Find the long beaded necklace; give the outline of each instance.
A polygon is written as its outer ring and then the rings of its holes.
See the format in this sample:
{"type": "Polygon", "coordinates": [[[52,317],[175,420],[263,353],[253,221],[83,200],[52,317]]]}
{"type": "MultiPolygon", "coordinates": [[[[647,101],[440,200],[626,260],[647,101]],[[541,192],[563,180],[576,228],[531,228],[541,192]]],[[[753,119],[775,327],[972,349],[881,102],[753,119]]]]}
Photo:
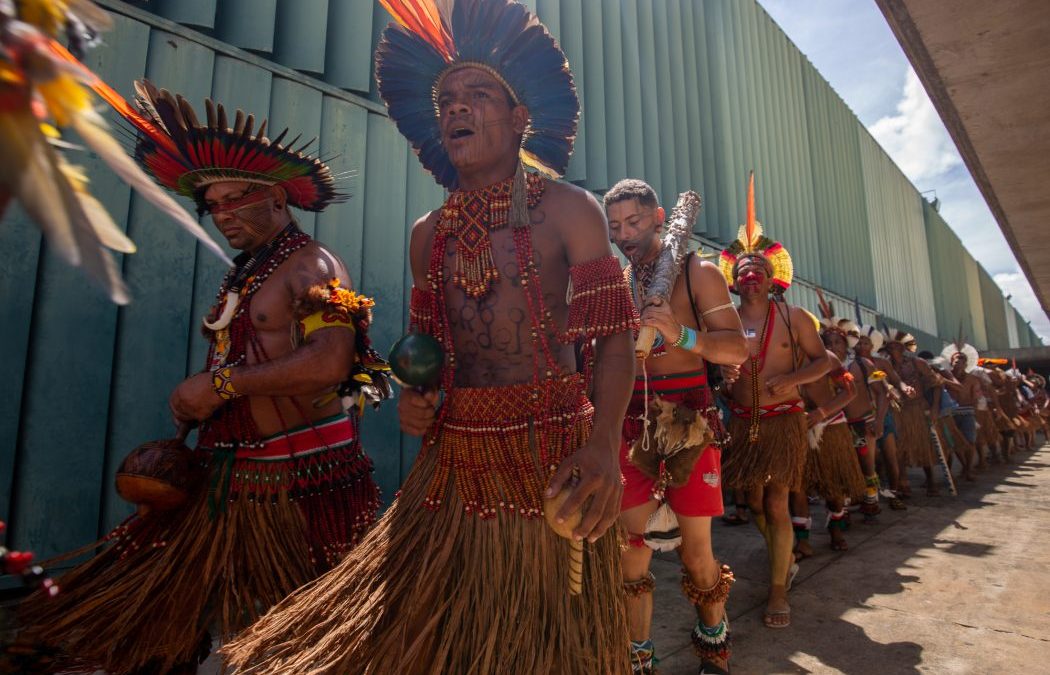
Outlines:
{"type": "Polygon", "coordinates": [[[763,368],[769,345],[771,341],[775,316],[773,312],[773,301],[769,300],[767,307],[767,312],[760,338],[761,347],[758,355],[750,355],[748,361],[749,368],[741,366],[742,371],[750,371],[750,375],[752,394],[752,404],[750,417],[749,440],[752,444],[758,441],[761,412],[760,403],[759,375],[763,368]]]}
{"type": "MultiPolygon", "coordinates": [[[[265,350],[259,341],[251,319],[250,307],[252,298],[270,276],[294,253],[313,240],[292,222],[266,246],[242,264],[229,271],[217,295],[220,301],[235,284],[239,284],[240,303],[224,337],[217,330],[210,335],[211,343],[208,358],[209,369],[225,365],[236,366],[244,363],[250,350],[254,359],[259,362],[269,360],[265,350]]],[[[220,408],[213,417],[201,426],[201,446],[214,448],[258,447],[259,437],[251,412],[248,397],[234,398],[220,408]]],[[[218,314],[219,304],[213,308],[213,315],[218,314]]]]}

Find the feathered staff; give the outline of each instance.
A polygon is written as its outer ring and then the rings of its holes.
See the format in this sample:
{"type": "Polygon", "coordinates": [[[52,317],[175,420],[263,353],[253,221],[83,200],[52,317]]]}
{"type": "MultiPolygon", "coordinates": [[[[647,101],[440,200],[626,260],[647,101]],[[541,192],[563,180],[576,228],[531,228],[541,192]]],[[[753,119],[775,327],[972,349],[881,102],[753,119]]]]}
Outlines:
{"type": "MultiPolygon", "coordinates": [[[[646,290],[646,297],[642,298],[642,307],[652,304],[657,300],[668,302],[682,267],[686,254],[690,235],[701,206],[700,196],[694,190],[681,193],[668,221],[661,251],[655,265],[653,280],[646,290]]],[[[649,355],[656,337],[656,329],[650,326],[643,326],[639,332],[635,347],[636,356],[644,358],[649,355]]]]}
{"type": "Polygon", "coordinates": [[[0,216],[11,199],[16,199],[43,232],[53,250],[69,264],[80,267],[104,287],[112,301],[125,305],[131,297],[108,250],[131,254],[136,248],[88,190],[88,179],[83,170],[69,163],[57,148],[70,146],[60,141],[57,128],[72,128],[89,148],[98,154],[121,178],[225,259],[229,260],[190,214],[150,181],[109,134],[105,121],[92,107],[90,93],[81,85],[99,79],[56,40],[65,31],[73,43],[81,44],[80,29],[100,30],[109,27],[109,16],[86,0],[28,0],[17,3],[0,0],[0,152],[5,160],[0,166],[0,216]]]}

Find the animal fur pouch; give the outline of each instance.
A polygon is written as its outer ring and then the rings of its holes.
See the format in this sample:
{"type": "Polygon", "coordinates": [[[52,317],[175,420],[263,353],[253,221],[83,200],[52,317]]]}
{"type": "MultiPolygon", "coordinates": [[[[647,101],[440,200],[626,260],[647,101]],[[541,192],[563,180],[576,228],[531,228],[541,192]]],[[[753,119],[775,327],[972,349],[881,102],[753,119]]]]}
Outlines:
{"type": "Polygon", "coordinates": [[[654,397],[649,403],[648,420],[643,432],[630,448],[629,460],[645,475],[657,481],[663,487],[681,487],[687,483],[695,465],[705,449],[714,442],[715,437],[703,414],[684,405],[654,397]]]}

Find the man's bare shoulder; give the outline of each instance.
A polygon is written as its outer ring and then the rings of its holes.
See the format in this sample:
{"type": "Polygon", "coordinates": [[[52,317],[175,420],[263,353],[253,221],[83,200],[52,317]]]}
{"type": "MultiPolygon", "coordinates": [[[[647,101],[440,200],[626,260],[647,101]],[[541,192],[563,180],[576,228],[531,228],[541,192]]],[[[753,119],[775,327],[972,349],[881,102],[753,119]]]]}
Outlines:
{"type": "Polygon", "coordinates": [[[293,292],[298,293],[314,285],[326,283],[337,277],[343,285],[349,285],[350,281],[347,269],[343,261],[333,252],[321,243],[316,241],[311,241],[290,256],[286,265],[282,266],[286,278],[286,282],[293,292]]]}
{"type": "Polygon", "coordinates": [[[568,183],[553,181],[548,181],[542,202],[544,210],[548,212],[548,217],[554,216],[552,221],[557,225],[569,225],[581,219],[595,219],[604,223],[604,210],[592,193],[582,188],[568,183]]]}
{"type": "Polygon", "coordinates": [[[430,235],[436,227],[440,214],[441,209],[434,209],[421,217],[414,222],[411,229],[411,237],[414,238],[418,236],[422,236],[426,237],[430,235]]]}
{"type": "Polygon", "coordinates": [[[788,314],[789,318],[793,324],[797,322],[803,324],[806,328],[811,329],[816,333],[816,328],[813,322],[812,315],[806,310],[800,306],[793,305],[789,304],[785,301],[781,301],[781,305],[788,314]]]}

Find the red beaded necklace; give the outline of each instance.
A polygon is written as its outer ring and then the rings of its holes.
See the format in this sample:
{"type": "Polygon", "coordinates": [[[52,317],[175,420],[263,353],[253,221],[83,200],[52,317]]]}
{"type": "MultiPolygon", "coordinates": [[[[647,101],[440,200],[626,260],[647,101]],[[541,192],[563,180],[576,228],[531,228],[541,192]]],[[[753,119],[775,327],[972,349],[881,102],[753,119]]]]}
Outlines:
{"type": "MultiPolygon", "coordinates": [[[[444,264],[448,243],[453,238],[457,244],[456,253],[457,259],[465,255],[477,259],[479,246],[475,239],[479,228],[485,232],[484,236],[488,250],[486,264],[492,264],[488,232],[507,225],[511,200],[503,198],[513,179],[509,179],[488,188],[470,192],[467,200],[460,191],[453,193],[443,206],[432,247],[427,278],[430,289],[435,335],[446,351],[447,366],[442,373],[442,388],[447,392],[453,392],[457,361],[446,309],[444,264]],[[492,218],[493,226],[484,218],[492,218]]],[[[530,340],[533,346],[533,391],[529,396],[540,421],[551,408],[550,391],[543,382],[562,375],[560,365],[546,337],[554,319],[545,305],[538,268],[534,260],[530,226],[515,226],[512,233],[521,288],[526,298],[530,320],[530,340]]],[[[488,291],[492,282],[498,279],[498,273],[473,277],[484,280],[484,289],[479,285],[464,285],[462,276],[457,276],[463,268],[458,259],[452,281],[472,297],[483,297],[488,291]]],[[[541,200],[546,184],[543,178],[534,174],[528,174],[528,208],[534,208],[541,200]]],[[[541,461],[550,468],[548,444],[541,434],[539,441],[541,461]]],[[[435,428],[440,428],[449,406],[441,406],[435,428]]],[[[563,433],[568,434],[576,425],[572,423],[563,425],[563,433]]],[[[438,434],[432,434],[428,441],[432,444],[437,442],[438,434]]]]}
{"type": "MultiPolygon", "coordinates": [[[[292,223],[261,251],[229,271],[220,287],[217,297],[218,303],[212,308],[211,317],[217,316],[221,310],[221,302],[231,288],[239,288],[240,300],[237,310],[228,327],[222,330],[206,332],[211,342],[207,361],[209,370],[220,365],[236,366],[245,363],[250,349],[255,362],[270,360],[258,337],[251,319],[251,300],[267,279],[294,253],[312,241],[311,237],[292,223]]],[[[200,446],[212,448],[259,447],[259,435],[252,416],[248,397],[234,398],[221,407],[214,416],[201,425],[200,446]]]]}
{"type": "Polygon", "coordinates": [[[767,314],[760,339],[761,347],[758,355],[750,355],[747,363],[741,365],[741,371],[750,374],[752,395],[752,404],[749,431],[749,440],[753,443],[758,440],[761,411],[760,404],[759,375],[763,368],[772,336],[776,314],[773,311],[774,302],[770,300],[767,306],[767,314]]]}

